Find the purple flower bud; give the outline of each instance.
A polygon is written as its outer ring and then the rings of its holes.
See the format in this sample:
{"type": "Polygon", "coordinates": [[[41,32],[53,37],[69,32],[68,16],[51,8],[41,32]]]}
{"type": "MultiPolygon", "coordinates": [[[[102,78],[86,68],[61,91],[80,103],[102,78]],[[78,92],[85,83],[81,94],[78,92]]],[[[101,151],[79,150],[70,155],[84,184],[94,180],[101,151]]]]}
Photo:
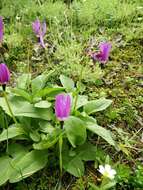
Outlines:
{"type": "Polygon", "coordinates": [[[55,111],[56,117],[59,119],[57,120],[63,121],[67,119],[69,117],[71,108],[71,99],[70,95],[66,94],[60,94],[56,96],[55,107],[55,111]]]}
{"type": "Polygon", "coordinates": [[[10,78],[10,73],[8,67],[7,68],[6,64],[2,63],[0,65],[0,83],[1,85],[5,85],[9,82],[10,78]]]}
{"type": "Polygon", "coordinates": [[[99,51],[99,53],[91,53],[91,56],[94,61],[99,61],[99,62],[104,64],[105,63],[108,61],[109,55],[111,48],[111,44],[107,42],[103,42],[99,44],[100,53],[99,51]]]}
{"type": "Polygon", "coordinates": [[[3,39],[4,28],[3,19],[0,15],[0,43],[2,43],[3,39]]]}
{"type": "Polygon", "coordinates": [[[40,23],[39,19],[38,19],[32,23],[32,27],[34,32],[38,38],[41,46],[44,48],[45,48],[45,46],[43,38],[46,33],[46,22],[40,23]]]}
{"type": "Polygon", "coordinates": [[[39,20],[38,19],[32,23],[33,32],[39,37],[41,28],[41,24],[39,20]]]}

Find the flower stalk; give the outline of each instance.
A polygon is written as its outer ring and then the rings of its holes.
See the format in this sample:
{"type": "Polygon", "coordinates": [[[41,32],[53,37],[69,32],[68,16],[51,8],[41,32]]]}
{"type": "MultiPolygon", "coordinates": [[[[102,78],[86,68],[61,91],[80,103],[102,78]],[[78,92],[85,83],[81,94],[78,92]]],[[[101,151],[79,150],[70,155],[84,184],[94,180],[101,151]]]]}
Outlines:
{"type": "Polygon", "coordinates": [[[17,126],[18,123],[14,115],[8,100],[7,96],[6,91],[3,91],[3,93],[5,100],[6,103],[10,113],[13,119],[13,120],[17,126]]]}
{"type": "Polygon", "coordinates": [[[62,148],[63,142],[63,138],[62,133],[59,137],[59,159],[60,173],[60,178],[62,178],[62,169],[63,165],[62,156],[62,148]]]}
{"type": "MultiPolygon", "coordinates": [[[[73,110],[75,111],[76,109],[78,99],[78,95],[80,91],[80,88],[77,87],[75,98],[74,106],[73,110]]],[[[85,66],[82,66],[80,72],[79,79],[79,83],[81,83],[83,73],[84,67],[85,66]]]]}

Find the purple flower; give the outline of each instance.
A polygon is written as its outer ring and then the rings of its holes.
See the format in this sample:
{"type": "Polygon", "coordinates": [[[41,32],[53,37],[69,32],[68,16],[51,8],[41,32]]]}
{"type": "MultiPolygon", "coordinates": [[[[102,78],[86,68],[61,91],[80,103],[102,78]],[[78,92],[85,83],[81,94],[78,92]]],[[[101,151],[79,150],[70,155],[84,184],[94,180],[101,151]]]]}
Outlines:
{"type": "Polygon", "coordinates": [[[3,21],[3,19],[0,15],[0,43],[2,43],[3,39],[4,26],[3,21]]]}
{"type": "Polygon", "coordinates": [[[2,63],[0,65],[0,83],[1,85],[5,85],[9,82],[10,78],[10,73],[8,67],[7,68],[6,64],[2,63]]]}
{"type": "Polygon", "coordinates": [[[71,108],[71,99],[70,95],[66,94],[60,94],[56,96],[55,107],[55,111],[56,117],[59,119],[57,120],[63,121],[67,119],[69,117],[71,108]]]}
{"type": "Polygon", "coordinates": [[[111,44],[107,42],[103,42],[99,44],[99,49],[101,50],[97,53],[92,53],[90,54],[91,56],[94,61],[99,61],[99,62],[104,64],[105,63],[108,61],[109,55],[111,48],[111,44]]]}
{"type": "Polygon", "coordinates": [[[46,22],[40,23],[39,19],[38,19],[32,23],[32,27],[34,32],[39,39],[40,44],[44,49],[45,47],[45,46],[43,38],[46,33],[46,22]]]}

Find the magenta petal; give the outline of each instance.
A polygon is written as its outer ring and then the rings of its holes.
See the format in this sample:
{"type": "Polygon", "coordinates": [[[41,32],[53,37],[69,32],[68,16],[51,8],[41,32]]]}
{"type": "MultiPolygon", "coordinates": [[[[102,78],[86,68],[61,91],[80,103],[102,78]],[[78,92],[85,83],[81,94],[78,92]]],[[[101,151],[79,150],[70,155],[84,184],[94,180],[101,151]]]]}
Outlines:
{"type": "Polygon", "coordinates": [[[63,116],[62,109],[62,105],[61,107],[62,101],[62,94],[61,94],[57,96],[56,95],[55,109],[56,117],[59,118],[62,114],[63,116]]]}
{"type": "Polygon", "coordinates": [[[43,48],[47,48],[46,47],[44,43],[43,37],[44,36],[40,35],[40,44],[43,48]]]}
{"type": "Polygon", "coordinates": [[[39,39],[40,45],[44,48],[46,48],[46,46],[45,46],[43,38],[46,32],[46,22],[43,22],[42,25],[38,19],[36,21],[32,23],[32,27],[34,32],[39,39]]]}
{"type": "Polygon", "coordinates": [[[40,34],[41,28],[40,30],[41,26],[40,21],[37,19],[36,21],[32,23],[32,27],[35,34],[39,36],[40,34]]]}
{"type": "Polygon", "coordinates": [[[93,53],[92,56],[91,56],[94,61],[102,61],[102,52],[98,52],[100,53],[93,53]]]}
{"type": "Polygon", "coordinates": [[[99,44],[99,47],[100,51],[98,52],[94,52],[90,53],[91,58],[95,61],[99,61],[101,63],[106,63],[107,62],[109,58],[109,54],[111,49],[111,44],[107,42],[103,42],[99,44]]]}
{"type": "Polygon", "coordinates": [[[42,27],[41,31],[42,29],[42,35],[43,37],[46,33],[46,22],[43,22],[42,27]]]}
{"type": "Polygon", "coordinates": [[[99,46],[100,50],[100,61],[103,62],[103,63],[108,61],[109,55],[111,48],[111,44],[106,42],[102,42],[102,44],[101,42],[99,46]]]}
{"type": "Polygon", "coordinates": [[[3,19],[0,15],[0,43],[2,43],[3,39],[4,28],[3,19]]]}
{"type": "Polygon", "coordinates": [[[10,73],[8,67],[3,63],[1,63],[0,66],[0,84],[3,84],[1,85],[8,83],[10,79],[10,73]]]}
{"type": "Polygon", "coordinates": [[[57,120],[63,121],[68,118],[70,114],[71,104],[71,100],[70,95],[66,94],[60,94],[56,96],[55,107],[55,111],[56,117],[59,119],[57,120]]]}

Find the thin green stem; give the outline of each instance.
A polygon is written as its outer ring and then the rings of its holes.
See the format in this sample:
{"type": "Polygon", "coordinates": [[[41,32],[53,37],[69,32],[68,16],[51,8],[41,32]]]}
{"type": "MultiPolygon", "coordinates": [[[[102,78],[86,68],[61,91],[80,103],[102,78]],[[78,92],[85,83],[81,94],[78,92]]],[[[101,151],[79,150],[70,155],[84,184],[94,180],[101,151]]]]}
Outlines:
{"type": "Polygon", "coordinates": [[[62,158],[62,149],[63,141],[63,137],[64,136],[60,135],[59,140],[59,158],[60,172],[60,176],[62,179],[62,169],[63,165],[62,158]]]}
{"type": "MultiPolygon", "coordinates": [[[[62,152],[63,140],[63,136],[64,132],[62,132],[59,137],[59,159],[60,173],[60,179],[62,179],[62,171],[63,165],[62,156],[62,152]]],[[[60,127],[62,131],[63,129],[64,121],[60,121],[60,127]]]]}
{"type": "Polygon", "coordinates": [[[18,123],[13,113],[8,100],[7,96],[5,91],[3,91],[4,97],[8,108],[11,115],[13,119],[13,120],[17,126],[18,123]]]}
{"type": "Polygon", "coordinates": [[[37,0],[37,1],[40,7],[42,5],[40,1],[41,0],[37,0]]]}
{"type": "Polygon", "coordinates": [[[27,57],[27,64],[28,62],[27,72],[30,73],[30,50],[29,46],[31,45],[28,44],[27,57]]]}
{"type": "MultiPolygon", "coordinates": [[[[80,91],[79,87],[77,87],[76,95],[75,98],[74,107],[74,111],[75,111],[77,104],[78,99],[78,95],[80,91]]],[[[81,82],[82,78],[83,71],[84,67],[82,66],[79,77],[79,84],[81,82]]]]}
{"type": "MultiPolygon", "coordinates": [[[[24,179],[21,169],[14,166],[13,166],[12,162],[9,161],[10,166],[19,173],[20,173],[22,179],[23,185],[25,185],[24,180],[24,179]]],[[[27,184],[26,182],[27,190],[29,190],[28,182],[27,184]]]]}
{"type": "Polygon", "coordinates": [[[6,147],[6,151],[8,155],[9,153],[9,147],[8,134],[8,124],[7,119],[5,114],[4,116],[6,128],[6,134],[7,132],[6,136],[7,134],[6,147]]]}

